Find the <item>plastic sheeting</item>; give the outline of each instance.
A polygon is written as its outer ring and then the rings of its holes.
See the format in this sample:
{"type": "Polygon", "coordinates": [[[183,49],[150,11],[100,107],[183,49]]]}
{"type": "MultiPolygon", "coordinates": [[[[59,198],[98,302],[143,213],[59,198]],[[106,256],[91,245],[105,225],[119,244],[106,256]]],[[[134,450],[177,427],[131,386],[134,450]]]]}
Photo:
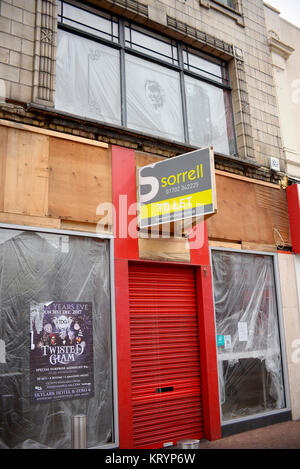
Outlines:
{"type": "Polygon", "coordinates": [[[170,139],[180,141],[184,141],[182,110],[180,87],[179,73],[154,63],[126,54],[126,86],[127,108],[127,123],[128,127],[143,131],[149,134],[155,134],[170,139]]]}
{"type": "Polygon", "coordinates": [[[120,72],[119,67],[119,52],[112,48],[84,38],[59,30],[58,34],[56,62],[56,81],[57,85],[56,92],[55,105],[56,109],[72,114],[119,125],[121,124],[120,72]]]}
{"type": "Polygon", "coordinates": [[[219,374],[219,382],[223,419],[227,420],[263,412],[284,408],[285,405],[279,331],[273,267],[273,261],[271,256],[212,250],[213,277],[217,338],[217,350],[219,374]]]}
{"type": "Polygon", "coordinates": [[[226,96],[227,91],[217,87],[198,80],[189,76],[185,76],[186,95],[187,105],[188,124],[190,143],[201,147],[214,146],[214,151],[228,155],[234,153],[232,130],[232,119],[230,103],[226,96]]]}
{"type": "Polygon", "coordinates": [[[109,253],[108,242],[84,237],[65,236],[1,229],[0,234],[0,337],[5,345],[5,352],[1,354],[0,365],[0,448],[71,448],[71,416],[81,414],[87,415],[88,448],[114,440],[113,415],[111,344],[109,265],[109,253]],[[92,306],[93,366],[94,396],[89,398],[71,399],[41,402],[31,401],[30,371],[31,347],[30,330],[41,331],[42,324],[41,317],[30,317],[33,304],[54,302],[89,302],[92,306]],[[32,318],[34,325],[30,324],[32,318]]]}
{"type": "MultiPolygon", "coordinates": [[[[55,102],[55,108],[74,115],[118,125],[122,125],[121,118],[120,56],[118,50],[62,30],[58,30],[56,69],[57,83],[55,102]]],[[[183,106],[179,72],[129,54],[125,54],[126,119],[128,128],[184,143],[183,106]]],[[[189,143],[201,147],[213,146],[215,151],[224,154],[235,154],[232,114],[229,92],[200,80],[185,75],[185,94],[187,109],[189,143]]],[[[220,65],[203,60],[206,73],[214,72],[221,74],[220,65]]],[[[160,42],[162,46],[172,49],[171,45],[160,42]]],[[[215,80],[222,81],[221,77],[215,76],[215,80]]],[[[201,59],[190,54],[191,59],[201,59]]]]}

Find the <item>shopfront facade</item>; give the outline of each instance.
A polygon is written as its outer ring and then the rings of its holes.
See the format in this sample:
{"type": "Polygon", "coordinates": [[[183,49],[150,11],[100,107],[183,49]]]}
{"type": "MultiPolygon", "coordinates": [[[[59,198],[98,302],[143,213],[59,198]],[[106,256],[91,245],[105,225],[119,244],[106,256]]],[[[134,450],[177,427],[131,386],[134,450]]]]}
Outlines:
{"type": "Polygon", "coordinates": [[[114,447],[118,436],[117,406],[114,396],[115,378],[115,342],[111,272],[113,251],[111,247],[112,240],[96,235],[92,237],[79,232],[55,231],[24,226],[5,227],[1,225],[2,260],[1,265],[2,276],[1,295],[2,302],[1,331],[4,339],[1,361],[1,400],[1,444],[3,448],[67,448],[72,446],[70,428],[73,415],[85,415],[90,447],[114,447]]]}
{"type": "Polygon", "coordinates": [[[70,448],[72,444],[72,416],[84,415],[87,423],[87,447],[92,448],[157,448],[175,444],[178,440],[188,437],[215,439],[221,437],[216,350],[210,265],[206,224],[202,221],[196,249],[190,249],[194,239],[139,236],[136,225],[136,212],[129,208],[136,203],[136,171],[141,162],[152,162],[155,157],[117,146],[91,143],[82,138],[2,121],[1,132],[5,143],[3,157],[3,208],[1,224],[2,263],[1,366],[2,423],[1,444],[3,448],[70,448]],[[98,197],[83,196],[87,178],[101,189],[104,194],[100,205],[98,197]],[[9,181],[23,171],[22,182],[12,194],[9,181]],[[37,155],[43,147],[43,160],[32,157],[34,147],[37,155]],[[102,170],[102,183],[95,179],[99,166],[102,170]],[[61,168],[58,155],[64,153],[65,165],[61,168]],[[40,182],[39,191],[33,193],[27,192],[29,187],[36,190],[40,182]],[[116,216],[112,216],[107,207],[114,207],[116,216]],[[4,212],[9,205],[13,211],[21,213],[4,212]],[[135,234],[129,229],[135,220],[135,234]],[[80,155],[89,163],[88,171],[80,155]],[[100,215],[97,225],[93,213],[100,215]]]}
{"type": "MultiPolygon", "coordinates": [[[[83,139],[56,132],[38,131],[30,126],[2,122],[1,132],[6,141],[3,205],[23,213],[10,214],[2,211],[2,334],[3,412],[4,420],[2,440],[3,447],[71,447],[71,417],[80,413],[87,417],[88,447],[155,448],[174,445],[182,438],[217,439],[228,433],[290,418],[290,403],[284,339],[277,247],[269,243],[275,226],[280,226],[282,235],[288,242],[289,232],[285,193],[275,185],[250,181],[216,171],[218,212],[192,230],[189,237],[166,237],[157,233],[142,233],[137,230],[137,169],[162,160],[156,156],[117,146],[93,145],[83,139]],[[57,347],[70,346],[69,329],[94,352],[82,363],[86,372],[82,374],[80,362],[63,364],[57,347]],[[87,171],[80,158],[81,154],[97,167],[107,168],[101,187],[104,194],[101,205],[97,197],[84,199],[84,177],[94,183],[96,171],[87,171]],[[27,187],[37,187],[41,174],[48,175],[35,198],[20,184],[13,200],[6,181],[16,177],[16,168],[25,170],[27,187]],[[235,198],[236,192],[258,203],[257,209],[248,213],[247,222],[237,224],[243,215],[243,207],[235,198]],[[30,159],[32,150],[47,139],[48,153],[43,156],[44,171],[36,166],[40,160],[30,159]],[[58,154],[66,155],[63,182],[58,154]],[[57,319],[71,322],[69,328],[58,328],[57,319]],[[226,204],[236,227],[227,222],[226,204]],[[106,210],[109,198],[115,210],[115,215],[106,210]],[[231,229],[245,241],[233,240],[231,229]],[[75,400],[69,390],[84,394],[75,400]],[[224,310],[222,300],[225,290],[228,296],[224,310]],[[231,195],[224,199],[221,194],[228,189],[231,195]],[[220,242],[219,232],[229,239],[220,242]],[[79,309],[78,322],[72,313],[79,309]],[[267,212],[272,224],[264,222],[267,212]],[[264,247],[261,251],[253,249],[254,245],[264,247]],[[37,349],[44,353],[34,358],[37,349]],[[98,222],[92,218],[98,212],[98,222]]],[[[282,247],[279,256],[291,257],[282,247]]],[[[74,349],[59,349],[70,354],[74,349]]]]}
{"type": "Polygon", "coordinates": [[[290,400],[285,337],[280,292],[279,274],[277,254],[262,252],[216,248],[212,248],[211,252],[213,268],[216,324],[219,376],[219,388],[223,435],[229,435],[235,429],[243,430],[258,427],[263,421],[271,423],[283,421],[290,417],[290,400]]]}
{"type": "MultiPolygon", "coordinates": [[[[0,127],[2,147],[1,242],[1,435],[1,448],[72,448],[72,417],[79,415],[85,416],[89,447],[115,447],[118,443],[118,419],[114,279],[114,260],[113,235],[102,230],[91,232],[98,196],[93,200],[92,191],[84,201],[83,190],[88,179],[93,180],[92,165],[99,167],[97,173],[106,177],[100,167],[107,167],[106,175],[110,176],[109,167],[110,158],[108,146],[104,144],[91,144],[88,140],[48,131],[40,131],[31,126],[14,124],[8,121],[0,127]],[[61,150],[65,154],[64,176],[54,160],[61,150]],[[83,166],[80,152],[89,163],[88,172],[83,166]],[[60,187],[62,196],[55,199],[60,187]],[[88,217],[91,224],[84,224],[88,217]],[[67,160],[73,172],[68,169],[67,160]]],[[[111,184],[104,182],[101,186],[107,201],[111,192],[111,184]]]]}
{"type": "Polygon", "coordinates": [[[289,218],[292,243],[292,250],[290,262],[289,262],[291,271],[294,272],[295,282],[294,294],[290,298],[288,302],[289,310],[289,314],[286,326],[286,332],[288,339],[290,353],[289,368],[291,387],[291,398],[293,405],[293,418],[298,419],[300,414],[299,401],[299,343],[299,323],[300,301],[300,261],[300,207],[299,184],[293,183],[287,189],[287,195],[289,218]]]}

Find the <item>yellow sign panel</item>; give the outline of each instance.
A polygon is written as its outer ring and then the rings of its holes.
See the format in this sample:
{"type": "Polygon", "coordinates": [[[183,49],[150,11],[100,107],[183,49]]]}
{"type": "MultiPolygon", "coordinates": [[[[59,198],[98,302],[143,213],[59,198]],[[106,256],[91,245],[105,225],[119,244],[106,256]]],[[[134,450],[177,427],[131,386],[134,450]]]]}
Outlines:
{"type": "Polygon", "coordinates": [[[191,194],[184,196],[180,196],[172,199],[168,199],[158,202],[143,205],[141,208],[141,212],[140,215],[141,219],[146,219],[158,216],[180,211],[194,208],[210,204],[213,202],[212,189],[208,189],[208,190],[191,194]]]}

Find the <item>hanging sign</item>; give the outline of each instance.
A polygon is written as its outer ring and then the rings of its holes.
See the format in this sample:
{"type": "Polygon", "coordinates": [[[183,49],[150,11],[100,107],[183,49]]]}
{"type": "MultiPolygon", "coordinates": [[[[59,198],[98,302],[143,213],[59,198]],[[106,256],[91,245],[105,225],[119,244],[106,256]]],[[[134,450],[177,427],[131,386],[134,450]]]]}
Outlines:
{"type": "Polygon", "coordinates": [[[31,336],[30,359],[30,385],[32,402],[38,402],[92,397],[94,393],[93,352],[92,303],[88,302],[49,302],[32,304],[30,312],[31,336]]]}
{"type": "Polygon", "coordinates": [[[216,209],[215,181],[214,166],[214,157],[212,148],[204,148],[206,149],[197,150],[153,164],[143,167],[139,169],[139,224],[140,228],[148,227],[193,217],[205,216],[215,213],[216,209]]]}

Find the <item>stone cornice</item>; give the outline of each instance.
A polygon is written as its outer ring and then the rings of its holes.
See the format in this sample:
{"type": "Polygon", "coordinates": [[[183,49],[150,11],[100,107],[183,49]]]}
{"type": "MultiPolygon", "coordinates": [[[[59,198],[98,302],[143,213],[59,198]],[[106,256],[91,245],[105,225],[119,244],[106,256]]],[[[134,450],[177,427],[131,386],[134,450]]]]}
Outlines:
{"type": "Polygon", "coordinates": [[[268,38],[268,43],[271,51],[276,53],[283,57],[286,61],[294,51],[295,49],[279,40],[279,38],[275,36],[272,32],[268,32],[271,33],[268,38]]]}

